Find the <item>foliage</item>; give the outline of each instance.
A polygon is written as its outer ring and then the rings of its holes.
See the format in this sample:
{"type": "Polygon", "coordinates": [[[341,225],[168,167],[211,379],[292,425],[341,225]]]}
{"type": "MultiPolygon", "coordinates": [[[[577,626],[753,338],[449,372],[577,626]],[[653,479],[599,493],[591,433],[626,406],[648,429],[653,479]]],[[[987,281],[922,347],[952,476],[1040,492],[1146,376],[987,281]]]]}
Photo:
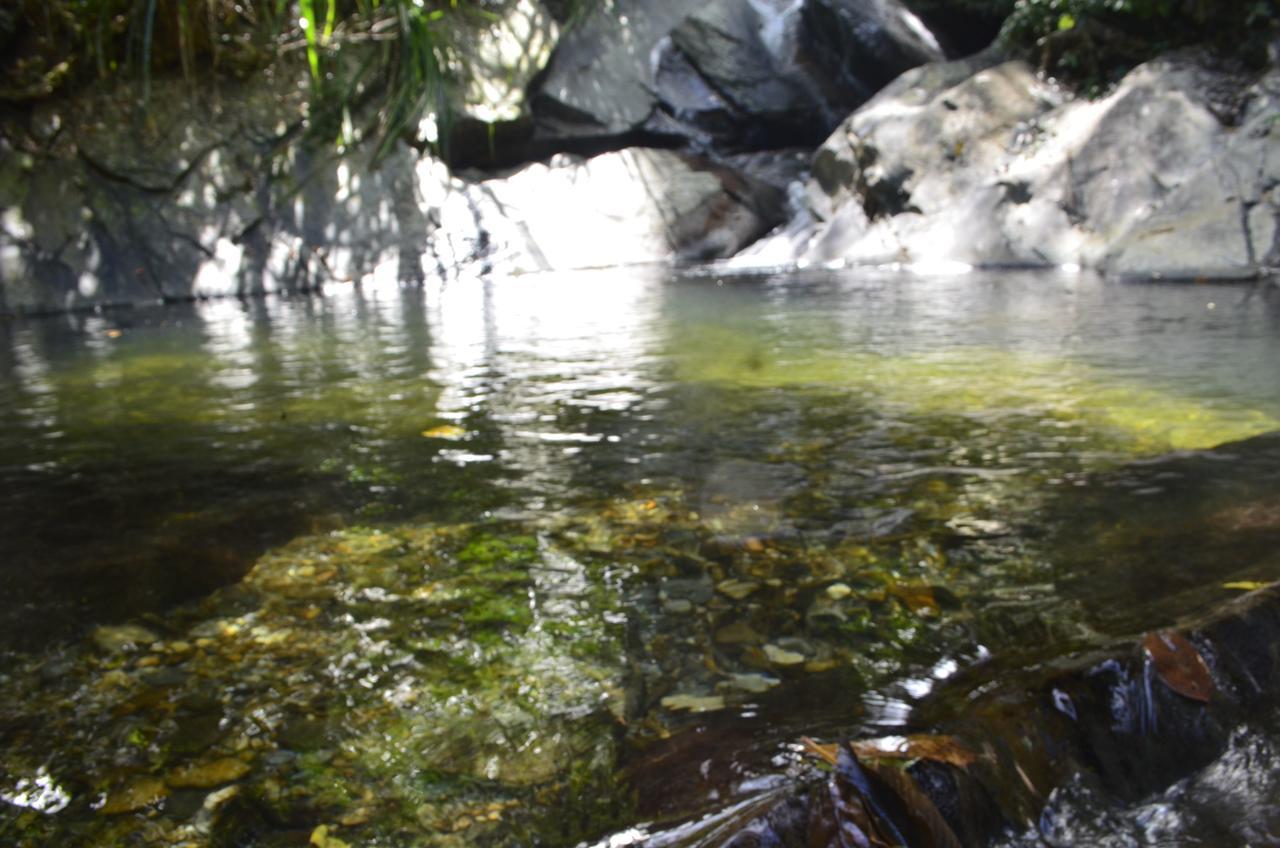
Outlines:
{"type": "Polygon", "coordinates": [[[1224,55],[1254,66],[1265,63],[1267,43],[1275,37],[1280,17],[1275,0],[1246,0],[1230,3],[1215,3],[1210,0],[1018,0],[1001,33],[1001,41],[1012,50],[1032,53],[1042,70],[1078,84],[1091,93],[1099,92],[1135,65],[1163,51],[1184,46],[1205,44],[1219,49],[1224,55]]]}
{"type": "Polygon", "coordinates": [[[246,77],[273,65],[286,65],[305,57],[312,88],[311,128],[323,136],[349,142],[359,134],[352,121],[362,107],[374,103],[369,134],[378,137],[380,154],[397,135],[430,114],[442,131],[450,118],[446,90],[449,79],[466,73],[466,59],[458,38],[480,31],[496,17],[491,9],[502,4],[494,0],[24,0],[15,9],[0,16],[0,102],[21,103],[46,97],[72,84],[84,84],[96,78],[140,79],[146,100],[152,75],[176,74],[192,82],[246,77]]]}

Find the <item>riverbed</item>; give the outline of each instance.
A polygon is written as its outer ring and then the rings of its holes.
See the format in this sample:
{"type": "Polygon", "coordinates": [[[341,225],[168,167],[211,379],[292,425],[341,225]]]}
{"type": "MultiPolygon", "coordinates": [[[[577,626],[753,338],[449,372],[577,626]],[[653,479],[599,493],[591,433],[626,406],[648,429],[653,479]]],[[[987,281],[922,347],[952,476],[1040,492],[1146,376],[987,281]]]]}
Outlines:
{"type": "Polygon", "coordinates": [[[797,740],[924,733],[916,708],[963,672],[1015,670],[1169,626],[1280,576],[1278,480],[1255,472],[1277,453],[1257,439],[1280,429],[1280,300],[1264,286],[1120,284],[1085,274],[976,273],[935,277],[871,271],[735,275],[712,268],[611,270],[398,288],[331,287],[323,296],[214,301],[0,322],[0,635],[0,842],[18,845],[626,845],[771,790],[812,768],[797,740]]]}

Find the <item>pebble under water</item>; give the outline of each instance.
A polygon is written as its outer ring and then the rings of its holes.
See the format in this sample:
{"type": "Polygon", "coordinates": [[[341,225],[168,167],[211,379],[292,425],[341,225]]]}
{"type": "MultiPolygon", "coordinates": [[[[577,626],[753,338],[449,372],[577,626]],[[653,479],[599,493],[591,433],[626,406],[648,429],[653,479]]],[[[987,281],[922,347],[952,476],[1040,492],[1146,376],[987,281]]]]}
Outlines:
{"type": "MultiPolygon", "coordinates": [[[[900,740],[935,733],[999,680],[1203,615],[1280,574],[1280,406],[1280,299],[1266,287],[1122,285],[1084,275],[976,274],[939,278],[821,272],[733,277],[704,272],[615,271],[371,291],[340,287],[316,298],[218,302],[0,322],[0,819],[0,845],[706,846],[725,845],[756,808],[822,769],[801,739],[900,740]]],[[[1275,714],[1238,726],[1212,761],[1153,789],[1124,793],[1079,774],[991,839],[1001,846],[1274,844],[1280,831],[1275,714]]]]}

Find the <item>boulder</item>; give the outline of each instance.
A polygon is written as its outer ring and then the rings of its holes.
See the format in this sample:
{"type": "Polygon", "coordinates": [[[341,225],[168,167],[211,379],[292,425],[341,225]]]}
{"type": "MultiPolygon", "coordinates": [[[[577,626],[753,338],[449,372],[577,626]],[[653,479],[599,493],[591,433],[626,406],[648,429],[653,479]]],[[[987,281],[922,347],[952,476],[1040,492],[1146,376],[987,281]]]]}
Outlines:
{"type": "Polygon", "coordinates": [[[1094,101],[1074,99],[1018,61],[1002,61],[998,52],[990,51],[965,60],[922,67],[903,75],[845,121],[815,154],[807,190],[808,240],[797,251],[802,262],[949,265],[1089,266],[1128,276],[1245,277],[1275,266],[1275,157],[1267,152],[1274,147],[1275,71],[1249,87],[1234,72],[1212,68],[1200,54],[1175,54],[1134,69],[1107,97],[1094,101]],[[1233,107],[1219,92],[1247,90],[1244,107],[1233,107]]]}
{"type": "Polygon", "coordinates": [[[700,158],[668,151],[638,148],[587,159],[566,155],[528,166],[506,176],[469,182],[450,176],[425,161],[420,167],[423,185],[434,183],[443,197],[431,246],[440,273],[520,273],[674,261],[693,261],[730,256],[783,219],[781,192],[769,185],[700,158]]]}
{"type": "Polygon", "coordinates": [[[943,56],[935,38],[896,0],[714,0],[708,3],[668,0],[646,3],[622,0],[609,9],[602,5],[564,37],[532,101],[542,141],[614,138],[620,143],[639,134],[737,150],[817,143],[851,110],[902,71],[943,56]]]}
{"type": "Polygon", "coordinates": [[[1244,279],[1280,269],[1280,149],[1280,70],[1273,69],[1249,90],[1249,101],[1239,126],[1225,128],[1220,142],[1190,177],[1168,194],[1161,203],[1114,242],[1101,264],[1109,273],[1123,277],[1244,279]]]}
{"type": "Polygon", "coordinates": [[[624,135],[641,127],[655,110],[653,51],[662,39],[699,4],[694,0],[618,0],[594,5],[586,17],[562,36],[544,75],[531,93],[531,106],[542,134],[560,138],[583,138],[624,135]]]}

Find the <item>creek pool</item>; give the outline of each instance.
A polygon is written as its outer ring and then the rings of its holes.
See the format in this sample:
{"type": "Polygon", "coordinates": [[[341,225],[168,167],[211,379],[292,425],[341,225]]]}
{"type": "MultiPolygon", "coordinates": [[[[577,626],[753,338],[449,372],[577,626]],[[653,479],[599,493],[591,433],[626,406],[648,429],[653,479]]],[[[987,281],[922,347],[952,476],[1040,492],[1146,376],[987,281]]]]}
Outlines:
{"type": "Polygon", "coordinates": [[[22,846],[208,845],[429,846],[642,844],[645,835],[764,790],[806,766],[794,743],[803,735],[862,736],[913,731],[913,706],[961,669],[1015,668],[1171,624],[1280,575],[1276,535],[1241,531],[1280,527],[1280,481],[1258,473],[1252,438],[1280,429],[1280,297],[1261,286],[1120,285],[1085,275],[1002,273],[929,278],[867,272],[732,276],[636,269],[374,291],[338,288],[321,297],[229,301],[0,322],[0,844],[22,846]]]}

